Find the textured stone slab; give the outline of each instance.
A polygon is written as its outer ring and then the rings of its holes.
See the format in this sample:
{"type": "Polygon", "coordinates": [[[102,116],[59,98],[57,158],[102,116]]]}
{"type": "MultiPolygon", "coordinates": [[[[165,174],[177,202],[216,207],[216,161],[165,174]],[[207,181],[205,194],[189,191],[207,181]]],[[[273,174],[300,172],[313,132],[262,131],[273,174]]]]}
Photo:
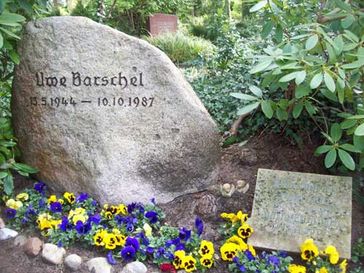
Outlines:
{"type": "Polygon", "coordinates": [[[164,14],[158,13],[160,14],[155,14],[151,16],[149,16],[148,21],[148,30],[151,35],[154,36],[160,35],[164,33],[175,32],[177,31],[178,23],[178,18],[176,15],[172,15],[164,14]]]}
{"type": "Polygon", "coordinates": [[[352,177],[333,176],[304,173],[259,169],[256,186],[252,214],[250,221],[254,229],[254,233],[249,240],[250,244],[259,247],[297,252],[301,243],[308,238],[313,238],[320,248],[324,248],[328,243],[336,246],[342,257],[351,258],[351,226],[352,204],[352,177]]]}
{"type": "Polygon", "coordinates": [[[217,178],[217,169],[220,156],[219,137],[217,127],[196,95],[181,73],[164,53],[146,42],[85,18],[61,16],[48,18],[28,23],[19,46],[20,62],[16,69],[13,86],[12,107],[14,130],[25,162],[39,169],[38,178],[59,191],[88,192],[102,202],[112,203],[140,201],[147,202],[154,196],[159,203],[169,202],[179,195],[205,189],[217,178]]]}

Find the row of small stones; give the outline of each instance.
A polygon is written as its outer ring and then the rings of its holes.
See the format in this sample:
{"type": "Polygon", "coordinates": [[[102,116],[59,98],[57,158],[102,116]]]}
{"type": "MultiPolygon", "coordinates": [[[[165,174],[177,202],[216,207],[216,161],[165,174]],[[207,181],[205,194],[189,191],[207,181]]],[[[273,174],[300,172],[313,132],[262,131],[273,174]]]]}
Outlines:
{"type": "MultiPolygon", "coordinates": [[[[14,238],[14,245],[22,248],[27,255],[31,257],[36,257],[41,253],[42,260],[48,264],[57,265],[64,263],[67,268],[71,271],[75,271],[80,270],[83,262],[81,257],[76,254],[71,254],[66,256],[66,251],[63,247],[59,247],[56,245],[48,243],[43,243],[39,238],[35,237],[28,238],[22,235],[19,235],[17,231],[5,227],[4,221],[0,217],[0,241],[14,238]]],[[[112,267],[107,261],[107,259],[103,257],[97,257],[89,260],[86,263],[88,270],[93,273],[111,273],[112,267]]],[[[119,273],[147,273],[147,267],[141,262],[136,261],[127,264],[119,273]]]]}

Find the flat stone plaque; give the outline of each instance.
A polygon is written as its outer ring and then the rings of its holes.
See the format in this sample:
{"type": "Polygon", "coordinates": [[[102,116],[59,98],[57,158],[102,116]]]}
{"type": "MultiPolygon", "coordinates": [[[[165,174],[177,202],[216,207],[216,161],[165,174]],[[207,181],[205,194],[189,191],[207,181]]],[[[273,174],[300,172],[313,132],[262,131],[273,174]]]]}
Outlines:
{"type": "Polygon", "coordinates": [[[345,177],[324,175],[273,170],[259,169],[257,178],[252,215],[249,221],[254,229],[254,233],[248,242],[254,246],[272,249],[299,252],[299,246],[308,238],[312,238],[321,250],[329,244],[336,246],[342,258],[351,258],[351,226],[352,204],[352,177],[345,177]]]}

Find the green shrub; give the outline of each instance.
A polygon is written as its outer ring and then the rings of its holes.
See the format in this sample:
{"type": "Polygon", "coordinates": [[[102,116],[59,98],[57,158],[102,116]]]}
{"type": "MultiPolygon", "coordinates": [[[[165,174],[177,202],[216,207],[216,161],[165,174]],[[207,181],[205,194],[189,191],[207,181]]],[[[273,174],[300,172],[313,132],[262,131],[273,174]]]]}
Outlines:
{"type": "Polygon", "coordinates": [[[212,54],[214,50],[214,47],[212,43],[204,39],[187,35],[178,31],[177,33],[167,33],[159,36],[153,37],[147,37],[146,40],[166,53],[173,62],[178,63],[182,63],[195,60],[200,56],[207,56],[212,54]]]}

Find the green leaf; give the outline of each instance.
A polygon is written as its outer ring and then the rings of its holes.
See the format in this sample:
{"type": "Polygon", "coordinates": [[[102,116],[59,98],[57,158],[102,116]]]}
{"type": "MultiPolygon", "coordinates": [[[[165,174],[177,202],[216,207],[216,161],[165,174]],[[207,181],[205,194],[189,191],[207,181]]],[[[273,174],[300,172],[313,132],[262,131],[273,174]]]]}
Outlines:
{"type": "Polygon", "coordinates": [[[334,43],[336,47],[335,46],[335,51],[337,55],[340,55],[343,50],[344,45],[344,41],[343,40],[342,35],[337,36],[334,40],[334,43]]]}
{"type": "Polygon", "coordinates": [[[20,63],[20,59],[19,56],[16,51],[10,51],[9,55],[11,59],[14,63],[18,65],[20,63]]]}
{"type": "Polygon", "coordinates": [[[330,150],[327,154],[326,154],[324,162],[326,168],[331,168],[334,164],[336,160],[337,156],[337,153],[335,149],[330,150]]]}
{"type": "Polygon", "coordinates": [[[310,83],[310,85],[311,89],[315,89],[321,85],[323,78],[323,74],[320,72],[316,74],[312,79],[310,83]]]}
{"type": "Polygon", "coordinates": [[[330,135],[332,139],[334,142],[338,142],[341,139],[342,135],[342,130],[339,124],[337,123],[333,123],[335,124],[332,124],[330,131],[330,135]]]}
{"type": "Polygon", "coordinates": [[[270,119],[273,117],[273,112],[274,114],[270,101],[264,100],[261,103],[261,108],[265,116],[270,119]]]}
{"type": "Polygon", "coordinates": [[[304,82],[305,79],[307,74],[305,70],[301,71],[300,71],[296,73],[296,77],[295,81],[296,85],[300,85],[303,81],[304,82]]]}
{"type": "Polygon", "coordinates": [[[347,120],[343,121],[340,125],[343,130],[351,128],[355,126],[357,122],[356,120],[347,120]]]}
{"type": "Polygon", "coordinates": [[[360,60],[355,61],[351,63],[340,66],[344,69],[354,69],[359,68],[363,66],[364,66],[364,59],[360,59],[360,60]]]}
{"type": "Polygon", "coordinates": [[[346,118],[348,119],[352,119],[357,120],[364,119],[364,115],[351,115],[346,118]]]}
{"type": "Polygon", "coordinates": [[[9,36],[15,38],[15,39],[19,39],[21,38],[12,32],[2,27],[0,27],[0,30],[5,33],[9,36]]]}
{"type": "Polygon", "coordinates": [[[25,164],[21,163],[14,163],[13,165],[12,163],[13,168],[18,171],[21,171],[27,173],[34,174],[32,173],[37,173],[38,171],[37,169],[25,164]]]}
{"type": "Polygon", "coordinates": [[[258,100],[258,98],[247,94],[241,93],[231,93],[230,95],[236,98],[244,100],[251,101],[258,100]]]}
{"type": "Polygon", "coordinates": [[[288,120],[288,113],[287,111],[280,108],[277,108],[276,110],[276,114],[279,121],[288,120]]]}
{"type": "Polygon", "coordinates": [[[250,104],[243,107],[239,109],[238,110],[237,115],[242,115],[247,114],[251,112],[257,108],[260,104],[260,102],[257,102],[250,104]]]}
{"type": "Polygon", "coordinates": [[[263,96],[263,93],[261,89],[256,86],[251,85],[250,87],[249,85],[249,90],[255,95],[260,98],[263,96]]]}
{"type": "Polygon", "coordinates": [[[350,40],[356,43],[360,42],[359,41],[359,37],[355,35],[355,34],[348,30],[344,30],[345,34],[343,35],[350,40]]]}
{"type": "Polygon", "coordinates": [[[305,46],[306,50],[310,50],[314,48],[318,42],[319,40],[319,38],[317,34],[315,34],[311,36],[307,39],[305,46]]]}
{"type": "Polygon", "coordinates": [[[346,3],[341,0],[333,0],[333,1],[336,5],[338,7],[343,10],[348,11],[346,12],[351,12],[351,8],[349,4],[346,3]]]}
{"type": "Polygon", "coordinates": [[[8,172],[6,172],[2,171],[1,173],[0,171],[0,179],[2,179],[6,177],[7,175],[8,177],[8,172]]]}
{"type": "Polygon", "coordinates": [[[360,125],[356,128],[356,129],[354,133],[356,136],[364,136],[364,123],[360,125]]]}
{"type": "Polygon", "coordinates": [[[312,116],[316,113],[316,109],[312,104],[311,102],[307,101],[306,100],[304,105],[306,110],[310,116],[312,116]]]}
{"type": "Polygon", "coordinates": [[[280,43],[282,41],[283,37],[283,29],[281,25],[277,25],[276,28],[276,30],[274,38],[275,42],[280,43]]]}
{"type": "Polygon", "coordinates": [[[298,100],[299,99],[306,96],[310,94],[311,90],[309,86],[307,85],[298,85],[300,86],[296,87],[295,92],[295,96],[298,100]]]}
{"type": "Polygon", "coordinates": [[[350,170],[354,171],[355,169],[355,163],[353,159],[349,153],[341,149],[338,149],[338,151],[339,157],[341,161],[344,165],[344,166],[350,170]]]}
{"type": "Polygon", "coordinates": [[[273,27],[273,25],[272,21],[269,20],[269,21],[265,23],[262,30],[261,36],[264,40],[271,32],[273,27]]]}
{"type": "Polygon", "coordinates": [[[294,119],[297,119],[300,115],[303,109],[303,104],[304,103],[301,102],[297,103],[294,107],[292,112],[294,119]]]}
{"type": "Polygon", "coordinates": [[[7,11],[4,11],[0,16],[0,24],[6,25],[8,24],[24,22],[26,19],[26,18],[20,15],[15,13],[11,13],[7,11]]]}
{"type": "Polygon", "coordinates": [[[351,144],[346,143],[341,145],[340,144],[340,148],[341,148],[347,151],[356,153],[360,153],[360,149],[359,151],[355,146],[351,144]]]}
{"type": "Polygon", "coordinates": [[[288,82],[296,78],[297,72],[293,72],[291,73],[290,73],[286,75],[281,78],[280,78],[279,82],[288,82]]]}
{"type": "Polygon", "coordinates": [[[334,49],[329,43],[325,41],[325,45],[329,55],[329,60],[331,63],[335,63],[337,59],[336,54],[334,49]]]}
{"type": "Polygon", "coordinates": [[[3,42],[4,42],[2,34],[0,32],[0,50],[3,46],[3,42]]]}
{"type": "Polygon", "coordinates": [[[334,148],[330,145],[321,145],[323,146],[319,146],[315,151],[315,154],[321,154],[326,153],[332,149],[334,148]]]}
{"type": "Polygon", "coordinates": [[[324,81],[326,86],[331,92],[335,92],[336,86],[334,81],[330,74],[325,71],[324,74],[324,81]]]}
{"type": "Polygon", "coordinates": [[[254,12],[258,11],[263,8],[267,5],[267,0],[262,0],[264,1],[261,1],[256,4],[252,7],[250,8],[249,12],[253,13],[254,12]]]}
{"type": "Polygon", "coordinates": [[[271,58],[270,60],[266,60],[259,63],[255,66],[249,71],[250,74],[254,74],[262,71],[266,69],[271,64],[273,60],[271,58]]]}
{"type": "Polygon", "coordinates": [[[354,145],[357,150],[364,152],[364,136],[358,136],[354,135],[353,140],[354,145]]]}
{"type": "Polygon", "coordinates": [[[7,176],[3,179],[4,185],[3,185],[4,187],[4,191],[7,195],[11,195],[13,193],[14,187],[13,181],[13,177],[9,172],[8,176],[7,176]]]}
{"type": "Polygon", "coordinates": [[[351,14],[347,15],[347,17],[341,20],[341,26],[345,29],[349,28],[355,21],[355,17],[351,14]]]}

